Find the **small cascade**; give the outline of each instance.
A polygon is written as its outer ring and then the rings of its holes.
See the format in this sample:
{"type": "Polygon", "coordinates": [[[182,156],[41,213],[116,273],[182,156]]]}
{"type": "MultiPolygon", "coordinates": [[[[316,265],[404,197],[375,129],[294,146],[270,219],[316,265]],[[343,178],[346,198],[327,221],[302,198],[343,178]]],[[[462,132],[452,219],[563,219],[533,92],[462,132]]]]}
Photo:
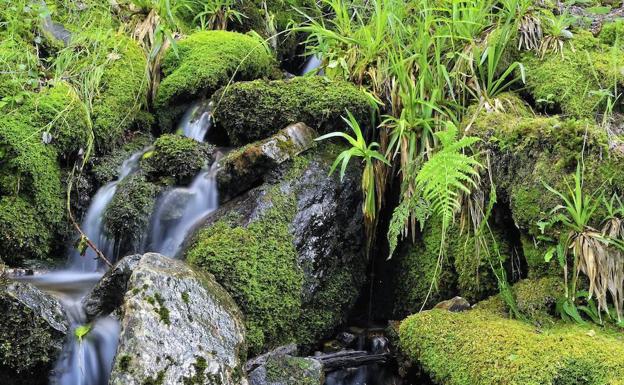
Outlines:
{"type": "MultiPolygon", "coordinates": [[[[321,66],[322,62],[321,58],[317,55],[313,55],[309,56],[305,63],[301,72],[301,75],[305,75],[311,72],[315,71],[321,66]]],[[[319,74],[322,75],[322,71],[320,71],[319,74]]]]}
{"type": "MultiPolygon", "coordinates": [[[[143,155],[144,151],[134,153],[129,159],[125,160],[119,170],[119,175],[117,179],[108,183],[100,188],[92,199],[82,224],[82,229],[88,238],[93,241],[104,255],[108,256],[113,255],[114,241],[106,237],[103,230],[103,217],[106,209],[112,200],[116,191],[118,184],[129,175],[137,170],[141,156],[143,155]]],[[[83,257],[76,249],[71,254],[70,269],[75,271],[92,272],[98,269],[98,260],[95,252],[89,248],[83,257]]]]}
{"type": "Polygon", "coordinates": [[[203,142],[208,131],[212,124],[212,115],[213,103],[206,100],[201,100],[194,103],[185,113],[179,125],[178,129],[182,132],[184,136],[194,139],[199,142],[203,142]]]}
{"type": "Polygon", "coordinates": [[[149,242],[146,251],[157,252],[170,257],[175,257],[187,236],[196,223],[218,207],[218,192],[215,177],[216,161],[210,170],[201,172],[196,177],[189,187],[178,187],[167,192],[159,199],[152,220],[151,232],[148,238],[149,242]]]}

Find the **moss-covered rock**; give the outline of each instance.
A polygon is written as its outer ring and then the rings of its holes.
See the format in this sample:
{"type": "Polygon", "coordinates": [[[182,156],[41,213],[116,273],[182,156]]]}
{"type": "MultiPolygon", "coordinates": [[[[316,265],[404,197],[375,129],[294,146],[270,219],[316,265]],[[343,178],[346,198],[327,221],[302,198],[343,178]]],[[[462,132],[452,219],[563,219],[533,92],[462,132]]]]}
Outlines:
{"type": "Polygon", "coordinates": [[[40,136],[36,134],[36,130],[17,112],[0,117],[0,197],[3,207],[0,228],[4,232],[0,237],[0,259],[17,262],[24,258],[45,258],[50,250],[50,241],[57,232],[64,217],[60,171],[56,158],[56,152],[52,147],[41,142],[40,136]]]}
{"type": "Polygon", "coordinates": [[[155,102],[155,108],[157,112],[160,126],[163,131],[172,131],[175,123],[181,116],[190,101],[205,96],[210,96],[215,91],[228,83],[234,75],[235,80],[246,80],[264,77],[270,77],[275,75],[275,60],[258,38],[233,32],[221,31],[205,31],[192,34],[179,42],[177,46],[177,53],[172,49],[168,50],[163,59],[161,67],[164,77],[159,87],[155,102]]]}
{"type": "Polygon", "coordinates": [[[448,230],[444,247],[444,256],[440,258],[441,234],[440,221],[434,218],[429,220],[422,232],[421,236],[414,244],[406,242],[396,256],[396,277],[394,315],[401,317],[419,310],[427,297],[425,307],[429,308],[441,301],[459,295],[471,302],[481,300],[497,292],[498,286],[496,278],[492,271],[489,258],[498,267],[499,252],[503,263],[510,259],[510,245],[501,232],[493,226],[492,236],[486,235],[482,239],[486,244],[477,243],[474,235],[466,230],[460,231],[459,226],[453,226],[448,230]]]}
{"type": "Polygon", "coordinates": [[[401,347],[412,361],[421,365],[437,384],[452,385],[514,385],[563,384],[608,385],[622,384],[621,375],[624,371],[624,347],[621,334],[591,331],[586,327],[564,324],[543,330],[537,330],[532,325],[493,314],[485,310],[474,310],[459,314],[437,309],[410,316],[401,323],[399,334],[401,347]]]}
{"type": "Polygon", "coordinates": [[[140,133],[127,141],[118,149],[115,152],[92,158],[90,174],[94,177],[95,184],[101,186],[117,178],[119,174],[119,170],[125,160],[135,153],[146,149],[153,144],[153,137],[149,134],[140,133]]]}
{"type": "Polygon", "coordinates": [[[55,363],[61,352],[69,327],[61,305],[58,300],[29,284],[18,282],[10,283],[0,277],[0,311],[2,315],[0,319],[0,382],[4,384],[27,385],[40,385],[47,384],[49,375],[55,363]]]}
{"type": "MultiPolygon", "coordinates": [[[[565,120],[553,117],[519,115],[513,112],[480,113],[470,130],[484,140],[482,148],[491,151],[491,168],[499,199],[510,207],[514,223],[520,230],[523,249],[530,276],[544,275],[551,271],[543,261],[543,253],[547,248],[537,240],[541,233],[537,222],[550,217],[550,211],[561,202],[557,196],[547,191],[544,184],[551,186],[560,191],[567,191],[565,183],[574,173],[583,151],[584,173],[584,188],[588,191],[597,191],[603,188],[606,195],[621,194],[624,183],[624,155],[616,149],[610,150],[606,132],[588,120],[565,120]]],[[[592,225],[597,226],[607,216],[604,207],[600,207],[593,216],[592,225]]]]}
{"type": "Polygon", "coordinates": [[[165,134],[158,138],[154,143],[154,149],[146,153],[143,157],[141,164],[147,175],[148,180],[166,185],[181,185],[188,184],[201,169],[212,162],[212,154],[214,147],[208,144],[198,142],[193,139],[178,135],[170,134],[165,134]]]}
{"type": "Polygon", "coordinates": [[[269,357],[264,364],[249,373],[249,381],[250,385],[322,385],[324,382],[324,373],[322,364],[313,358],[295,357],[287,355],[279,355],[269,357]]]}
{"type": "Polygon", "coordinates": [[[597,112],[601,112],[606,102],[602,90],[613,89],[614,85],[623,84],[624,78],[621,69],[624,65],[623,52],[620,47],[613,48],[603,43],[587,31],[579,31],[571,42],[567,42],[562,54],[555,53],[548,55],[543,59],[532,53],[525,54],[521,59],[526,68],[526,81],[528,89],[538,104],[544,106],[546,111],[559,111],[567,117],[582,118],[593,118],[597,112]]]}
{"type": "Polygon", "coordinates": [[[251,354],[292,341],[306,345],[326,335],[338,324],[343,321],[347,311],[354,302],[364,281],[366,264],[361,213],[361,198],[358,169],[349,168],[343,184],[335,177],[326,177],[336,151],[321,149],[283,164],[266,180],[270,181],[252,190],[245,195],[223,206],[209,217],[203,229],[199,231],[186,254],[189,261],[214,274],[217,279],[231,294],[246,315],[249,350],[251,354]]]}
{"type": "Polygon", "coordinates": [[[341,117],[346,115],[347,109],[353,114],[363,127],[369,127],[372,109],[368,96],[350,83],[339,81],[331,81],[321,77],[306,77],[283,81],[257,81],[235,84],[217,93],[212,97],[216,107],[214,112],[215,126],[211,132],[225,131],[232,145],[243,145],[269,136],[292,123],[302,122],[321,133],[338,130],[345,127],[341,117]]]}
{"type": "Polygon", "coordinates": [[[142,238],[149,223],[149,219],[154,207],[156,196],[159,191],[160,187],[147,181],[143,174],[134,174],[129,176],[117,185],[116,193],[103,215],[104,231],[108,234],[110,239],[115,239],[115,258],[137,252],[140,248],[142,238]]]}
{"type": "Polygon", "coordinates": [[[19,101],[19,98],[23,98],[22,92],[34,89],[38,86],[38,75],[37,71],[38,61],[34,52],[34,48],[18,38],[12,37],[2,37],[0,40],[0,61],[2,69],[0,72],[0,100],[6,103],[19,101]]]}

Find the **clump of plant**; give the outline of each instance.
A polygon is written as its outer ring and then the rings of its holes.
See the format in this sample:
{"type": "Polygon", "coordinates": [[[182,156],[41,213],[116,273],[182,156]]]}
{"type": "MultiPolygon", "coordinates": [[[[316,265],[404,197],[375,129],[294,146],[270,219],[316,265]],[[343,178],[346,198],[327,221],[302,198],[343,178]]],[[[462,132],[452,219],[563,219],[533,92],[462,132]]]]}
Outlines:
{"type": "Polygon", "coordinates": [[[615,307],[614,313],[619,323],[622,319],[622,306],[624,302],[624,266],[622,216],[624,210],[617,196],[608,201],[604,199],[602,189],[589,193],[584,189],[582,164],[578,163],[572,182],[565,180],[566,191],[560,191],[551,186],[545,184],[546,189],[560,198],[562,203],[553,208],[550,221],[540,222],[541,231],[550,230],[557,235],[555,245],[551,246],[545,255],[545,261],[549,262],[555,257],[563,272],[565,295],[557,302],[557,310],[564,319],[584,323],[581,312],[597,323],[603,324],[602,314],[612,318],[612,309],[608,302],[610,296],[615,307]],[[606,206],[609,216],[602,221],[603,225],[601,230],[592,227],[592,223],[596,222],[595,214],[602,203],[606,206]],[[578,289],[581,272],[588,281],[588,291],[578,289]]]}

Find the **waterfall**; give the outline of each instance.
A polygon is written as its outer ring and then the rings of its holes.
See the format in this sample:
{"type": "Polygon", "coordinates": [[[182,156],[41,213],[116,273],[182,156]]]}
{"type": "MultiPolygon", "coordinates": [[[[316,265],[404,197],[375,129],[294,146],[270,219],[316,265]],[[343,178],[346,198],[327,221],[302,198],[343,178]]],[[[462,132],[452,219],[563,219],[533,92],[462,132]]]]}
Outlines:
{"type": "MultiPolygon", "coordinates": [[[[86,236],[95,243],[95,244],[105,256],[113,256],[114,242],[105,236],[103,226],[103,217],[106,209],[112,200],[116,191],[118,184],[129,175],[137,170],[141,156],[143,155],[144,151],[134,153],[129,159],[125,160],[119,170],[119,175],[117,179],[101,187],[96,193],[92,199],[82,224],[82,229],[86,236]]],[[[96,253],[89,247],[84,256],[80,255],[79,251],[75,250],[71,253],[71,259],[70,266],[71,270],[86,272],[92,272],[98,270],[98,259],[96,253]]]]}
{"type": "Polygon", "coordinates": [[[200,101],[193,103],[189,109],[185,113],[179,125],[178,130],[182,132],[184,136],[194,139],[200,142],[203,142],[206,135],[212,124],[212,115],[213,103],[205,100],[200,100],[200,101]]]}
{"type": "Polygon", "coordinates": [[[215,162],[209,171],[200,172],[188,188],[179,187],[169,191],[160,198],[152,220],[152,230],[149,236],[150,243],[146,251],[154,251],[170,257],[175,257],[189,232],[197,222],[218,207],[218,195],[215,177],[215,162]]]}

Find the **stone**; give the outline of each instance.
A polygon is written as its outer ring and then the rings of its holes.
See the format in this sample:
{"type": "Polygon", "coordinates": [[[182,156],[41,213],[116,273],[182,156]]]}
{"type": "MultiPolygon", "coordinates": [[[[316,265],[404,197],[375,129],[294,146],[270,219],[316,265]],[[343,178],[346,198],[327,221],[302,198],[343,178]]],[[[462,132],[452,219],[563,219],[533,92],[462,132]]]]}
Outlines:
{"type": "MultiPolygon", "coordinates": [[[[132,385],[155,384],[163,385],[216,383],[226,385],[243,384],[240,353],[244,352],[244,329],[240,312],[230,296],[209,275],[195,271],[182,262],[154,253],[147,253],[141,256],[125,257],[93,290],[100,293],[110,290],[125,290],[121,306],[117,309],[121,322],[119,344],[109,383],[111,385],[132,385]],[[126,276],[126,285],[120,284],[126,276]]],[[[92,305],[90,309],[111,309],[118,299],[110,293],[104,296],[110,299],[97,306],[92,305]]]]}
{"type": "Polygon", "coordinates": [[[297,353],[297,348],[296,344],[288,344],[276,348],[266,353],[260,355],[252,359],[248,360],[245,366],[245,371],[250,372],[258,367],[266,364],[267,360],[273,357],[280,356],[288,355],[292,355],[297,353]]]}
{"type": "Polygon", "coordinates": [[[434,308],[439,309],[443,309],[447,310],[451,312],[462,312],[470,309],[471,307],[470,303],[464,298],[459,296],[457,296],[451,299],[443,301],[435,305],[434,308]]]}
{"type": "Polygon", "coordinates": [[[242,193],[263,182],[263,179],[269,171],[313,146],[314,140],[318,135],[313,129],[303,123],[296,123],[290,125],[268,138],[243,147],[230,153],[219,161],[216,177],[218,186],[220,200],[224,202],[242,193]]]}
{"type": "Polygon", "coordinates": [[[43,292],[31,284],[20,282],[9,282],[0,278],[0,333],[0,384],[23,385],[46,385],[51,370],[62,351],[69,327],[66,317],[60,302],[55,298],[43,292]]]}
{"type": "Polygon", "coordinates": [[[270,357],[265,364],[252,371],[249,375],[249,385],[322,385],[324,382],[324,374],[322,364],[318,361],[312,358],[295,357],[287,355],[270,357]]]}

